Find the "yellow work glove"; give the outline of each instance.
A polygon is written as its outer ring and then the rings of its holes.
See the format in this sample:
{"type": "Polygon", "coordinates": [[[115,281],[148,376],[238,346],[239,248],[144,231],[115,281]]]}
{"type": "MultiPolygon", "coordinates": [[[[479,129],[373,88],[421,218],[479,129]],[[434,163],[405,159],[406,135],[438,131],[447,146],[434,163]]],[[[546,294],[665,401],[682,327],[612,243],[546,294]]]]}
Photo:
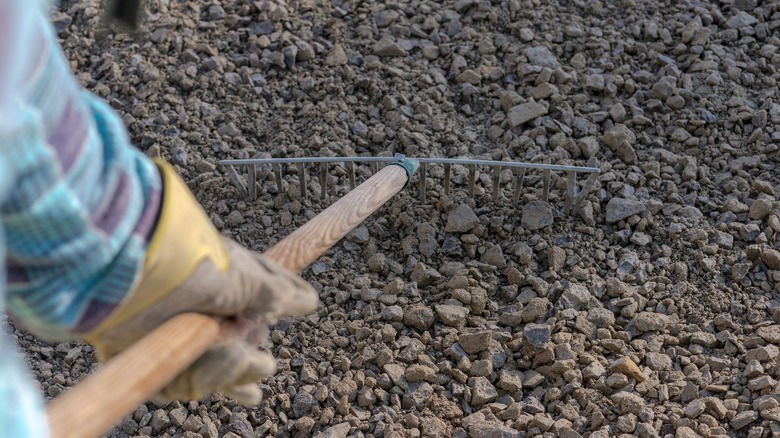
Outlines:
{"type": "Polygon", "coordinates": [[[199,399],[217,390],[244,404],[258,404],[261,399],[261,392],[256,382],[275,374],[276,362],[272,356],[258,350],[257,345],[267,337],[269,326],[276,323],[281,316],[303,315],[316,309],[318,298],[315,289],[304,280],[262,256],[251,252],[219,234],[188,189],[168,164],[158,163],[163,182],[163,198],[159,220],[150,244],[142,275],[133,292],[98,328],[84,337],[94,347],[99,360],[106,361],[177,313],[196,312],[218,318],[229,333],[161,391],[157,398],[165,400],[181,399],[188,400],[199,399]]]}

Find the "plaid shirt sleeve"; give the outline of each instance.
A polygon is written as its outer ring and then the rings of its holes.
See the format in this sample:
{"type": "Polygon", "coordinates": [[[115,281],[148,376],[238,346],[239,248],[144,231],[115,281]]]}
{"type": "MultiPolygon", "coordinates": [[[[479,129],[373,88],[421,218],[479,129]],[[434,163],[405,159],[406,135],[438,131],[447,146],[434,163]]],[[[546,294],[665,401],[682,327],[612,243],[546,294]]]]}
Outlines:
{"type": "MultiPolygon", "coordinates": [[[[121,302],[133,287],[142,268],[160,202],[160,178],[154,163],[131,146],[120,117],[103,102],[82,90],[71,72],[46,13],[43,0],[1,0],[0,5],[0,262],[5,251],[6,280],[0,274],[0,313],[4,308],[34,333],[55,338],[87,332],[94,328],[121,302]]],[[[0,431],[20,431],[8,436],[41,436],[42,430],[29,428],[41,424],[42,412],[26,415],[22,404],[29,399],[35,406],[34,393],[20,376],[25,373],[0,339],[0,431]]]]}

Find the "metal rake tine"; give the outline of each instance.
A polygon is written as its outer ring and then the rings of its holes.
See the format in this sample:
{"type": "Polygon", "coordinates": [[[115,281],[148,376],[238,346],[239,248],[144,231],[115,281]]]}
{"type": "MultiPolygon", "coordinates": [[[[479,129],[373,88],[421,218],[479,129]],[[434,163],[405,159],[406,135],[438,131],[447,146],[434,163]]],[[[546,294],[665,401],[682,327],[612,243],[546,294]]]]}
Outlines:
{"type": "Polygon", "coordinates": [[[249,165],[248,168],[248,195],[251,200],[255,200],[256,198],[257,170],[256,165],[249,165]]]}
{"type": "Polygon", "coordinates": [[[349,160],[346,164],[347,166],[347,170],[350,187],[350,191],[351,190],[355,189],[356,185],[354,163],[350,161],[349,160]]]}
{"type": "Polygon", "coordinates": [[[448,196],[450,193],[450,180],[451,164],[445,162],[444,167],[444,194],[448,196]]]}
{"type": "Polygon", "coordinates": [[[424,203],[426,200],[426,179],[427,163],[420,163],[419,170],[420,179],[419,180],[419,193],[420,191],[419,198],[421,203],[424,203]]]}
{"type": "Polygon", "coordinates": [[[278,194],[282,194],[283,190],[281,166],[282,165],[278,163],[274,163],[276,164],[273,164],[273,168],[277,186],[278,194]]]}
{"type": "MultiPolygon", "coordinates": [[[[551,170],[547,169],[546,168],[543,172],[543,201],[548,203],[550,184],[551,174],[551,170]]],[[[545,164],[546,164],[550,161],[549,160],[545,160],[545,164]]]]}
{"type": "Polygon", "coordinates": [[[598,178],[598,173],[592,173],[588,178],[585,183],[581,191],[575,196],[571,213],[576,213],[580,208],[595,184],[598,178]]]}
{"type": "Polygon", "coordinates": [[[469,167],[469,171],[468,190],[469,197],[474,198],[475,194],[475,185],[476,169],[476,165],[470,163],[469,167]]]}
{"type": "Polygon", "coordinates": [[[321,186],[320,198],[323,203],[326,199],[327,195],[327,188],[326,184],[327,174],[327,163],[320,163],[320,188],[321,186]]]}
{"type": "Polygon", "coordinates": [[[301,196],[304,201],[307,197],[307,191],[306,178],[304,164],[303,162],[297,164],[299,176],[301,196]]]}
{"type": "Polygon", "coordinates": [[[571,214],[571,209],[573,205],[573,201],[576,194],[576,174],[572,171],[568,171],[566,179],[566,190],[564,202],[564,210],[567,214],[571,214]]]}
{"type": "Polygon", "coordinates": [[[526,169],[524,168],[516,168],[515,171],[514,194],[513,197],[513,204],[516,208],[518,206],[521,193],[523,188],[526,169]]]}
{"type": "Polygon", "coordinates": [[[234,166],[229,164],[228,169],[228,176],[231,180],[241,196],[245,198],[247,197],[247,191],[242,182],[234,166]]]}
{"type": "Polygon", "coordinates": [[[494,167],[493,176],[493,203],[496,204],[498,203],[499,193],[499,182],[501,166],[496,166],[494,167]]]}

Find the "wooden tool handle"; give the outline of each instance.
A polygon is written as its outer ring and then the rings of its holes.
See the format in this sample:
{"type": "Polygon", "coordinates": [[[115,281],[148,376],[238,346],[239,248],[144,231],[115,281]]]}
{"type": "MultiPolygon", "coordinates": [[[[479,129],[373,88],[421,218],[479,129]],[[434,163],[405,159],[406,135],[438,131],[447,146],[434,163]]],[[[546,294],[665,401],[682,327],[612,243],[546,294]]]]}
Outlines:
{"type": "MultiPolygon", "coordinates": [[[[86,438],[99,437],[140,404],[157,392],[206,351],[219,338],[219,325],[213,318],[193,313],[175,316],[107,362],[97,371],[50,403],[47,410],[50,430],[53,438],[86,438]]],[[[387,166],[294,232],[264,253],[281,265],[294,272],[299,272],[331,247],[404,187],[408,177],[405,169],[400,166],[387,166]]]]}

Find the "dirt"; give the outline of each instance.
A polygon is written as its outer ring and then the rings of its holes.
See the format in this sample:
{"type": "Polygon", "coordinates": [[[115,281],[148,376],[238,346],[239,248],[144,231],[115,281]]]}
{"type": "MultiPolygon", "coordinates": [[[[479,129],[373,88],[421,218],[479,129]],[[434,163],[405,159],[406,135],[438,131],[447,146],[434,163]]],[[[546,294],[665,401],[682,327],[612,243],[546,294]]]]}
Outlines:
{"type": "MultiPolygon", "coordinates": [[[[101,30],[97,1],[65,1],[53,14],[65,51],[83,86],[103,97],[121,113],[138,148],[174,163],[221,232],[254,250],[265,250],[350,189],[344,165],[331,166],[327,182],[330,198],[321,202],[317,167],[307,167],[308,197],[301,197],[296,168],[287,169],[281,194],[269,168],[259,169],[257,200],[243,198],[218,161],[228,158],[378,155],[491,159],[599,166],[598,182],[575,214],[563,213],[565,174],[553,172],[549,203],[542,202],[542,172],[527,171],[521,205],[512,206],[512,173],[501,172],[500,202],[494,204],[491,169],[480,168],[474,199],[467,195],[467,168],[453,166],[451,195],[443,195],[443,169],[430,166],[426,201],[422,204],[414,187],[399,195],[303,274],[321,291],[321,307],[312,315],[279,323],[266,346],[278,357],[280,372],[262,385],[266,400],[250,409],[217,394],[198,402],[142,405],[109,436],[243,437],[258,436],[452,436],[456,437],[769,436],[780,434],[780,278],[778,176],[780,105],[774,101],[778,91],[780,4],[755,0],[701,2],[585,1],[296,1],[160,1],[147,1],[141,30],[128,35],[101,30]]],[[[97,367],[90,346],[75,343],[47,345],[20,331],[17,336],[47,397],[54,397],[97,367]]],[[[371,175],[369,166],[358,166],[359,181],[371,175]]]]}

